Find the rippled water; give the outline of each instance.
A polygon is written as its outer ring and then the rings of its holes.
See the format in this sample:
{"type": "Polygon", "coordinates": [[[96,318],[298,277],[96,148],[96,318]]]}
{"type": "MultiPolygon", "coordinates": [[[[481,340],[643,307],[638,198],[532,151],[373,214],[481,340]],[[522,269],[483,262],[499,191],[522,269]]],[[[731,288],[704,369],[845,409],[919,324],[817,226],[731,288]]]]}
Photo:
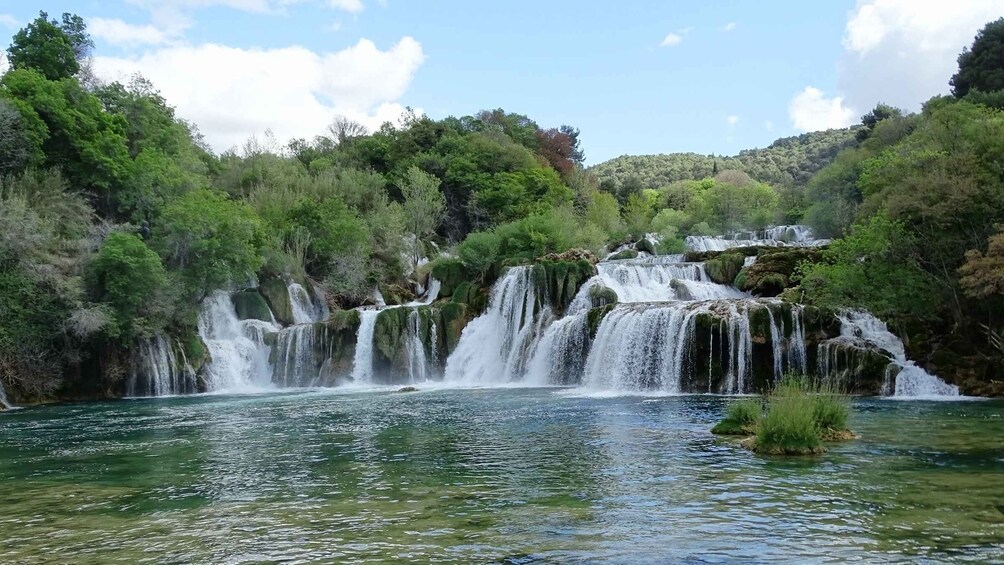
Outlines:
{"type": "Polygon", "coordinates": [[[138,563],[367,562],[638,563],[661,562],[716,563],[737,561],[838,562],[994,561],[1004,554],[1004,404],[997,402],[922,403],[870,400],[856,402],[852,425],[864,438],[834,447],[824,457],[787,459],[757,457],[707,431],[722,412],[725,400],[717,397],[581,398],[564,391],[533,389],[422,391],[408,394],[311,392],[239,397],[210,396],[49,407],[0,413],[0,560],[7,562],[138,563]]]}

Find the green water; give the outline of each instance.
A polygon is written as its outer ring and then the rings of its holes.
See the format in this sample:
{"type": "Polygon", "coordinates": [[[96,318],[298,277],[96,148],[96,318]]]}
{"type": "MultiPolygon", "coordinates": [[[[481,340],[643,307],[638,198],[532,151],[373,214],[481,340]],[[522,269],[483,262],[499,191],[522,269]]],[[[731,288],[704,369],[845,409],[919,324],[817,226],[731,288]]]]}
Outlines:
{"type": "Polygon", "coordinates": [[[422,392],[408,394],[315,392],[237,397],[197,397],[48,407],[0,413],[0,562],[108,563],[419,562],[467,563],[836,562],[998,561],[1004,553],[1004,403],[856,401],[852,425],[864,438],[832,448],[824,457],[791,459],[761,458],[707,432],[726,402],[716,397],[580,398],[555,390],[502,389],[422,392]]]}

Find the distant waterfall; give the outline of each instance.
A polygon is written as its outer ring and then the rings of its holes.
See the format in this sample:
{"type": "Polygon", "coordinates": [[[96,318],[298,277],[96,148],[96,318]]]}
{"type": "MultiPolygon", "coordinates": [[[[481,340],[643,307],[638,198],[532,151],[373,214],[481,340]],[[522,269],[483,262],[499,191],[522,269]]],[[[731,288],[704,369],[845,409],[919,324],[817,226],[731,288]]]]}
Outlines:
{"type": "Polygon", "coordinates": [[[314,353],[317,346],[317,329],[313,323],[304,323],[281,330],[276,336],[274,349],[276,354],[273,369],[272,382],[285,387],[310,386],[318,376],[319,370],[315,363],[314,353]]]}
{"type": "Polygon", "coordinates": [[[734,234],[733,236],[688,236],[685,241],[689,250],[698,252],[723,251],[738,247],[752,247],[756,246],[769,247],[782,247],[786,246],[801,247],[814,247],[827,244],[830,240],[822,239],[815,239],[809,227],[800,225],[783,225],[756,232],[734,234]]]}
{"type": "Polygon", "coordinates": [[[194,394],[197,390],[194,371],[184,358],[180,363],[167,337],[162,334],[139,342],[133,353],[130,375],[126,385],[126,396],[131,397],[152,396],[150,397],[188,394],[194,394]]]}
{"type": "Polygon", "coordinates": [[[371,384],[373,380],[373,340],[376,321],[380,311],[371,309],[359,309],[360,325],[357,335],[356,346],[353,363],[352,378],[356,384],[371,384]]]}
{"type": "Polygon", "coordinates": [[[265,343],[265,334],[281,330],[277,324],[256,320],[239,321],[228,291],[216,291],[204,300],[198,319],[198,332],[208,350],[209,360],[204,368],[207,391],[236,391],[271,386],[271,368],[269,364],[270,349],[265,343]]]}
{"type": "Polygon", "coordinates": [[[298,283],[293,282],[288,285],[287,290],[289,295],[293,318],[294,325],[305,324],[320,321],[326,318],[329,314],[327,308],[323,300],[318,300],[316,304],[308,290],[298,283]]]}
{"type": "Polygon", "coordinates": [[[472,384],[485,384],[510,382],[522,376],[522,369],[526,354],[536,332],[540,329],[538,325],[539,310],[529,267],[513,267],[492,287],[487,311],[469,323],[463,331],[456,349],[446,362],[445,380],[454,382],[472,384]]]}
{"type": "MultiPolygon", "coordinates": [[[[839,314],[841,325],[841,336],[832,341],[866,347],[871,347],[880,351],[890,359],[890,369],[887,369],[887,379],[892,377],[891,367],[897,367],[892,395],[901,397],[959,396],[958,386],[948,384],[927,372],[906,358],[904,344],[900,339],[889,331],[886,324],[868,312],[849,310],[839,314]]],[[[829,362],[825,369],[830,371],[829,362]]]]}

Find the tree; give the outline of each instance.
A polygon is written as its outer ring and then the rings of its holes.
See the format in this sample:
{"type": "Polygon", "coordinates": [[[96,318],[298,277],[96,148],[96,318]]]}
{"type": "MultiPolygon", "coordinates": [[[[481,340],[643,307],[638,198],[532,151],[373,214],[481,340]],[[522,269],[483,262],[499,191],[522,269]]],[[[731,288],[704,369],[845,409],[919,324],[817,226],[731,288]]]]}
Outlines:
{"type": "Polygon", "coordinates": [[[959,70],[950,80],[953,95],[960,99],[972,91],[991,92],[1004,89],[1004,18],[1000,18],[981,29],[975,38],[971,48],[965,48],[958,58],[959,70]]]}
{"type": "Polygon", "coordinates": [[[213,290],[224,287],[230,283],[246,280],[262,266],[262,259],[258,251],[262,235],[260,220],[247,204],[230,200],[223,194],[205,189],[199,189],[184,195],[166,206],[158,223],[152,226],[155,239],[155,246],[170,268],[181,271],[190,294],[199,300],[213,290]]]}
{"type": "Polygon", "coordinates": [[[441,183],[438,178],[428,174],[414,166],[409,169],[406,177],[400,187],[404,200],[403,207],[406,220],[406,228],[414,239],[415,247],[413,251],[416,260],[420,257],[421,249],[420,241],[433,233],[445,217],[446,211],[446,201],[439,188],[441,183]]]}
{"type": "Polygon", "coordinates": [[[8,51],[10,66],[15,69],[33,69],[39,72],[48,80],[57,80],[74,76],[80,69],[80,60],[88,54],[93,45],[86,31],[86,26],[80,17],[66,13],[62,16],[62,23],[48,19],[48,14],[42,11],[38,17],[15,35],[8,51]]]}
{"type": "Polygon", "coordinates": [[[642,237],[649,231],[652,212],[650,200],[640,193],[636,193],[629,196],[623,210],[624,221],[627,231],[632,237],[637,239],[642,237]]]}
{"type": "Polygon", "coordinates": [[[167,287],[167,276],[160,257],[135,235],[115,231],[107,237],[89,269],[92,287],[98,300],[109,305],[114,312],[116,323],[111,326],[113,336],[120,335],[127,340],[138,336],[143,326],[149,322],[159,329],[158,320],[149,320],[157,305],[162,304],[158,299],[167,287]]]}
{"type": "Polygon", "coordinates": [[[33,151],[34,147],[25,128],[21,115],[12,104],[0,98],[0,174],[9,174],[21,171],[32,161],[41,157],[38,151],[33,151]]]}
{"type": "Polygon", "coordinates": [[[329,131],[338,145],[343,145],[352,140],[366,135],[368,133],[365,126],[346,117],[338,115],[328,127],[329,131]]]}

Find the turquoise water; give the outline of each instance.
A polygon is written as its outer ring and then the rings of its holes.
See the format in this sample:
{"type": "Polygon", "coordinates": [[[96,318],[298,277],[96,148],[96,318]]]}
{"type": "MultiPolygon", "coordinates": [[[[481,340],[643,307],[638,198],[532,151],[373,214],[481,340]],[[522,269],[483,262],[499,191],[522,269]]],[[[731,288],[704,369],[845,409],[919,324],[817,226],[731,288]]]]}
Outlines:
{"type": "Polygon", "coordinates": [[[554,389],[426,390],[411,394],[310,392],[237,397],[213,396],[54,406],[0,413],[0,562],[138,563],[389,562],[483,563],[818,562],[989,562],[1004,556],[1004,402],[855,401],[852,426],[863,438],[835,446],[817,458],[766,458],[746,452],[735,441],[713,437],[708,430],[722,413],[726,399],[702,396],[589,398],[554,389]]]}

